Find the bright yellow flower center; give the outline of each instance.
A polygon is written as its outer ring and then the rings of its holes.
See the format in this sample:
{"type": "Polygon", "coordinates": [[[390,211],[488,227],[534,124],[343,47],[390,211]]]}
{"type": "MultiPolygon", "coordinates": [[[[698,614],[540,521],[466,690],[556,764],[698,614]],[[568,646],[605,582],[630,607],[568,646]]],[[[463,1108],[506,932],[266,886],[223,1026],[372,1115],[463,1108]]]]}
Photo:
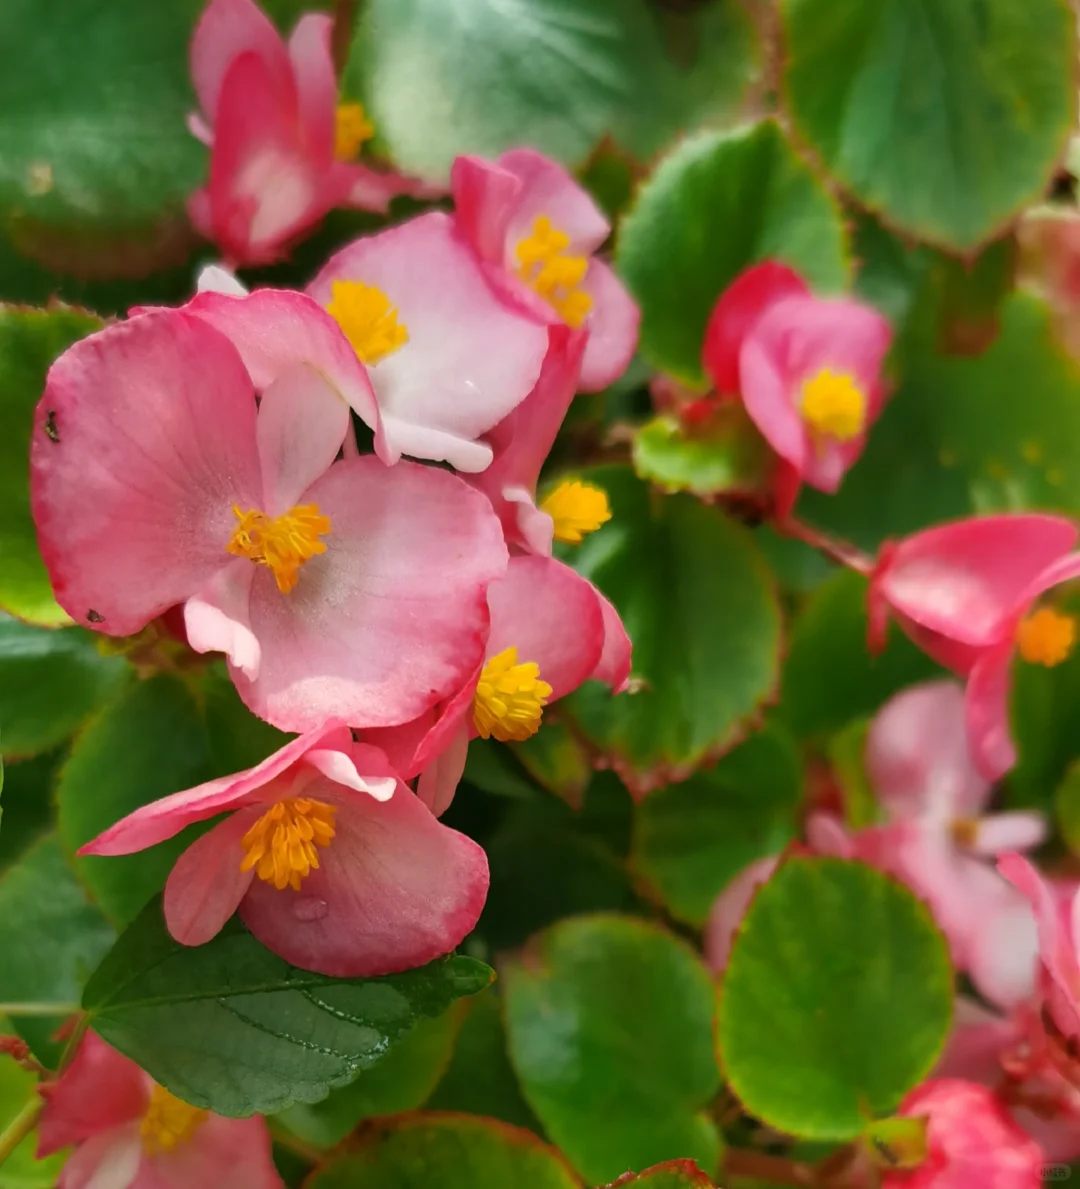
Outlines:
{"type": "Polygon", "coordinates": [[[554,523],[554,536],[556,540],[579,545],[585,535],[596,530],[611,518],[611,511],[606,493],[602,489],[577,481],[563,481],[542,501],[541,508],[551,516],[554,523]]]}
{"type": "Polygon", "coordinates": [[[163,1087],[155,1084],[152,1091],[149,1104],[139,1126],[144,1150],[150,1156],[168,1153],[189,1140],[201,1124],[207,1119],[209,1114],[207,1110],[194,1107],[173,1095],[163,1087]]]}
{"type": "Polygon", "coordinates": [[[244,872],[254,869],[256,876],[280,890],[288,886],[299,892],[303,878],[319,867],[317,847],[328,845],[335,835],[334,817],[336,808],[320,801],[304,798],[285,798],[272,806],[243,836],[242,842],[245,852],[240,868],[244,872]]]}
{"type": "Polygon", "coordinates": [[[361,103],[350,102],[339,105],[336,111],[335,146],[335,157],[341,161],[351,161],[358,155],[363,144],[374,136],[374,127],[368,119],[361,103]]]}
{"type": "Polygon", "coordinates": [[[227,547],[228,552],[268,566],[273,572],[278,589],[287,594],[297,585],[299,566],[314,556],[325,552],[326,546],[319,536],[331,531],[331,519],[320,514],[317,503],[292,507],[288,513],[272,519],[259,510],[242,511],[235,504],[233,509],[239,523],[227,547]]]}
{"type": "Polygon", "coordinates": [[[585,278],[589,265],[588,257],[566,254],[570,241],[568,235],[553,226],[548,216],[538,216],[534,221],[531,235],[517,243],[518,276],[544,300],[550,304],[567,324],[574,328],[580,328],[592,307],[592,299],[580,286],[585,278]]]}
{"type": "Polygon", "coordinates": [[[1017,646],[1024,661],[1053,668],[1065,661],[1071,653],[1076,641],[1076,623],[1074,618],[1060,613],[1046,606],[1022,620],[1017,630],[1017,646]]]}
{"type": "Polygon", "coordinates": [[[864,430],[867,404],[866,396],[850,375],[825,368],[801,385],[801,414],[806,423],[820,435],[844,442],[855,437],[864,430]]]}
{"type": "Polygon", "coordinates": [[[541,724],[543,708],[552,691],[551,686],[539,678],[537,663],[517,663],[517,648],[512,645],[485,663],[474,697],[473,718],[479,734],[485,739],[492,737],[502,742],[525,740],[537,732],[541,724]]]}
{"type": "Polygon", "coordinates": [[[384,293],[376,287],[353,281],[333,281],[332,296],[326,310],[337,321],[362,362],[372,366],[408,342],[407,328],[398,321],[398,312],[384,293]]]}

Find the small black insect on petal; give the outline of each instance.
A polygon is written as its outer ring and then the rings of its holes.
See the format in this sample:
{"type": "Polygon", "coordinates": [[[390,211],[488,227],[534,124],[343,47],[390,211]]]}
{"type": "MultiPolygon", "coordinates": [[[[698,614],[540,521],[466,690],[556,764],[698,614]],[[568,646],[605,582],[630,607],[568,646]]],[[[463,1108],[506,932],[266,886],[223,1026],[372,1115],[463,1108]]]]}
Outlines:
{"type": "Polygon", "coordinates": [[[89,609],[86,614],[87,620],[91,623],[99,624],[104,622],[105,617],[98,612],[92,609],[89,609]]]}
{"type": "Polygon", "coordinates": [[[56,425],[56,410],[48,410],[44,426],[45,433],[53,443],[59,443],[60,437],[58,429],[56,425]]]}

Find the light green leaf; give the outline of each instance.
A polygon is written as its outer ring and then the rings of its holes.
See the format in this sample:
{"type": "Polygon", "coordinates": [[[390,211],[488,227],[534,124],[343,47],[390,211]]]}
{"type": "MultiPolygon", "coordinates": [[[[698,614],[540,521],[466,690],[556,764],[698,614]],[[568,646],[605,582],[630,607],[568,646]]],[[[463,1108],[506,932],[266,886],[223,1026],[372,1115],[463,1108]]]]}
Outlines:
{"type": "Polygon", "coordinates": [[[707,425],[689,431],[677,417],[665,414],[646,424],[635,436],[633,443],[633,460],[636,474],[667,491],[684,491],[703,497],[711,497],[722,493],[765,495],[774,465],[774,456],[740,404],[732,402],[718,409],[707,425]]]}
{"type": "MultiPolygon", "coordinates": [[[[54,1189],[66,1158],[65,1152],[57,1153],[42,1161],[35,1160],[37,1134],[36,1130],[23,1140],[0,1166],[0,1189],[54,1189]]],[[[36,1093],[37,1078],[6,1056],[0,1062],[0,1133],[8,1126],[36,1093]]]]}

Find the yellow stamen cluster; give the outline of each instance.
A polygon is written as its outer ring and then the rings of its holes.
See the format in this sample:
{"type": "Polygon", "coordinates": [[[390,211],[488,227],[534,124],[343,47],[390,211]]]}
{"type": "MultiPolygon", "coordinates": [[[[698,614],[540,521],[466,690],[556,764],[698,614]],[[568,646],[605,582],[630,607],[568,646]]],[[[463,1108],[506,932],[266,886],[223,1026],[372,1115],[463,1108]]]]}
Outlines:
{"type": "Polygon", "coordinates": [[[374,136],[374,127],[368,119],[362,105],[354,102],[340,104],[336,111],[335,144],[335,155],[338,160],[347,162],[356,158],[364,144],[374,136]]]}
{"type": "Polygon", "coordinates": [[[340,326],[362,362],[369,366],[375,364],[404,345],[408,340],[407,328],[398,321],[398,312],[384,292],[376,287],[353,281],[334,281],[331,300],[326,309],[340,326]]]}
{"type": "Polygon", "coordinates": [[[1022,620],[1017,630],[1017,646],[1024,661],[1053,668],[1065,661],[1071,653],[1076,642],[1076,620],[1071,616],[1062,614],[1049,607],[1044,607],[1022,620]]]}
{"type": "Polygon", "coordinates": [[[186,1103],[159,1085],[154,1085],[149,1104],[140,1124],[140,1133],[144,1150],[150,1156],[168,1153],[189,1140],[201,1124],[208,1118],[209,1112],[186,1103]]]}
{"type": "Polygon", "coordinates": [[[802,384],[801,399],[801,413],[804,420],[812,429],[822,436],[846,443],[864,430],[867,407],[866,396],[850,375],[824,368],[802,384]]]}
{"type": "Polygon", "coordinates": [[[319,536],[331,531],[331,519],[320,514],[317,504],[294,506],[287,514],[272,518],[257,509],[243,512],[235,504],[233,509],[239,523],[226,548],[228,552],[268,566],[272,571],[279,590],[288,594],[297,584],[299,567],[313,556],[325,552],[326,546],[319,536]]]}
{"type": "Polygon", "coordinates": [[[553,226],[548,216],[538,216],[534,221],[531,234],[517,244],[515,252],[518,264],[518,276],[544,300],[550,304],[567,324],[574,328],[580,328],[592,307],[592,299],[580,286],[584,280],[589,266],[589,258],[565,253],[571,241],[564,232],[553,226]]]}
{"type": "Polygon", "coordinates": [[[539,678],[537,663],[518,663],[516,647],[512,646],[486,661],[474,696],[473,717],[477,730],[484,739],[493,737],[501,742],[522,741],[535,734],[541,724],[543,708],[552,691],[551,686],[539,678]]]}
{"type": "Polygon", "coordinates": [[[240,871],[254,870],[257,877],[281,890],[288,886],[299,892],[303,879],[319,866],[317,847],[328,845],[335,835],[334,817],[336,808],[319,801],[306,798],[286,798],[271,806],[242,837],[244,852],[240,871]]]}
{"type": "Polygon", "coordinates": [[[611,511],[606,493],[602,489],[577,481],[563,481],[541,502],[541,508],[550,515],[554,523],[554,536],[556,540],[578,545],[585,535],[594,531],[611,519],[611,511]]]}

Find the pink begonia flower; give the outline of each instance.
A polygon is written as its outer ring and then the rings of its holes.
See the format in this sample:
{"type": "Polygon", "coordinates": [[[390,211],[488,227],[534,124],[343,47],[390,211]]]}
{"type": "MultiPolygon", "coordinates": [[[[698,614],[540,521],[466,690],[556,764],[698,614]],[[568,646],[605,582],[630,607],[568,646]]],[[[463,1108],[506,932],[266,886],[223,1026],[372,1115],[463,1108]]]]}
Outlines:
{"type": "Polygon", "coordinates": [[[514,149],[491,162],[472,156],[457,157],[451,170],[451,187],[459,227],[483,263],[494,286],[542,322],[585,329],[588,333],[580,380],[583,391],[600,391],[623,374],[636,349],[640,313],[634,301],[611,268],[594,255],[610,234],[610,224],[588,195],[561,166],[532,149],[514,149]]]}
{"type": "Polygon", "coordinates": [[[1044,1158],[1040,1147],[1013,1122],[1000,1100],[987,1087],[957,1079],[933,1079],[922,1084],[906,1096],[897,1114],[904,1117],[927,1119],[928,1156],[917,1169],[884,1171],[881,1182],[882,1189],[1041,1189],[1044,1158]]]}
{"type": "Polygon", "coordinates": [[[283,1189],[272,1158],[270,1133],[261,1115],[243,1119],[225,1118],[183,1102],[156,1083],[134,1063],[91,1032],[85,1034],[72,1062],[56,1081],[41,1088],[45,1103],[39,1126],[38,1159],[71,1146],[74,1150],[64,1166],[56,1189],[235,1189],[283,1189]]]}
{"type": "Polygon", "coordinates": [[[258,409],[245,365],[229,340],[205,322],[181,311],[146,313],[77,342],[52,365],[38,410],[32,450],[32,503],[41,549],[58,601],[78,621],[113,636],[131,635],[174,606],[182,603],[189,642],[196,651],[224,651],[239,693],[253,711],[285,730],[310,730],[332,714],[360,727],[408,721],[457,690],[481,662],[487,627],[486,586],[505,572],[507,555],[498,521],[482,496],[449,472],[407,463],[388,468],[371,455],[333,462],[341,444],[337,414],[321,411],[341,401],[305,367],[288,369],[265,391],[258,409]]]}
{"type": "Polygon", "coordinates": [[[356,161],[362,144],[374,134],[359,103],[340,103],[331,49],[332,17],[314,12],[301,16],[287,43],[253,0],[210,0],[195,30],[190,49],[191,73],[202,112],[188,118],[191,133],[211,147],[210,182],[189,201],[189,215],[200,233],[217,244],[231,265],[258,265],[280,258],[289,244],[320,221],[334,207],[347,205],[383,212],[397,194],[428,196],[439,191],[393,172],[380,172],[356,161]]]}
{"type": "Polygon", "coordinates": [[[704,933],[704,953],[707,964],[714,973],[721,974],[726,969],[734,939],[758,889],[770,880],[780,862],[780,855],[775,855],[760,859],[750,864],[731,880],[714,901],[704,933]]]}
{"type": "Polygon", "coordinates": [[[965,709],[968,738],[976,767],[986,780],[998,780],[1017,762],[1009,727],[1010,672],[1015,651],[1027,662],[1053,667],[1070,655],[1076,638],[1076,620],[1047,605],[1035,607],[1039,598],[1054,587],[1080,575],[1080,554],[1071,553],[1079,531],[1065,518],[1035,513],[977,517],[936,527],[882,547],[869,583],[870,647],[883,645],[889,615],[895,616],[908,635],[935,660],[967,679],[965,709]]]}
{"type": "Polygon", "coordinates": [[[451,699],[403,727],[364,732],[364,738],[385,750],[396,768],[407,779],[420,774],[417,792],[437,815],[448,807],[464,767],[468,742],[479,735],[503,741],[524,740],[539,730],[544,706],[568,694],[590,678],[603,681],[617,691],[624,688],[629,676],[631,648],[620,621],[593,585],[555,558],[528,555],[511,557],[506,576],[488,587],[491,626],[484,661],[451,699]]]}
{"type": "Polygon", "coordinates": [[[462,472],[481,472],[492,460],[492,447],[478,440],[525,399],[537,381],[548,347],[547,329],[500,298],[487,283],[478,261],[447,214],[431,212],[375,235],[358,239],[334,254],[309,287],[307,292],[336,320],[366,368],[380,411],[389,462],[405,454],[424,459],[445,460],[462,472]]]}
{"type": "Polygon", "coordinates": [[[333,721],[292,741],[253,769],[217,779],[139,808],[83,847],[79,854],[114,855],[134,853],[172,837],[188,825],[228,811],[229,816],[199,838],[177,859],[164,888],[164,916],[171,935],[184,945],[201,945],[215,936],[236,910],[254,937],[291,964],[337,977],[379,976],[419,966],[449,952],[474,928],[489,888],[484,850],[470,839],[443,825],[397,776],[383,752],[353,742],[347,727],[333,721]]]}
{"type": "Polygon", "coordinates": [[[719,394],[737,392],[753,422],[782,461],[776,482],[778,504],[785,516],[791,509],[801,481],[826,492],[834,492],[865,446],[867,431],[881,411],[885,394],[880,373],[893,336],[888,320],[870,306],[851,298],[824,299],[813,296],[804,281],[788,267],[769,260],[742,273],[719,299],[708,324],[703,351],[704,366],[719,394]]]}

